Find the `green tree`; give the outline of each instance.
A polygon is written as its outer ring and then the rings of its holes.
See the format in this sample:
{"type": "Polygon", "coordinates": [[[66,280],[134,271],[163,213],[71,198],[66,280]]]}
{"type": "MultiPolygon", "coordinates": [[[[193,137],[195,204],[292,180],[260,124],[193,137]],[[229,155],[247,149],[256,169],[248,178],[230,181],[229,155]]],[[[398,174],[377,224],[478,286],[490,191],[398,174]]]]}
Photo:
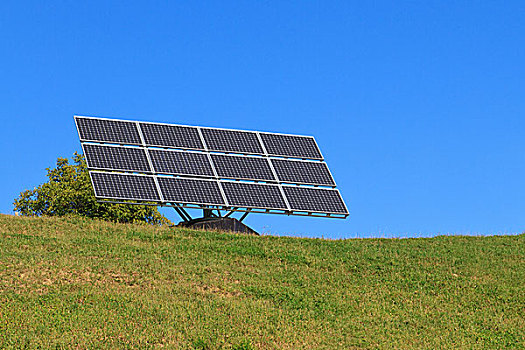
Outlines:
{"type": "Polygon", "coordinates": [[[49,180],[32,190],[23,191],[18,198],[14,200],[14,210],[23,216],[63,216],[69,214],[75,214],[92,218],[99,218],[110,221],[125,223],[131,223],[144,222],[157,225],[170,224],[169,220],[159,213],[156,206],[150,205],[115,204],[96,202],[85,160],[83,156],[75,152],[71,162],[66,158],[58,158],[56,168],[46,168],[49,180]]]}

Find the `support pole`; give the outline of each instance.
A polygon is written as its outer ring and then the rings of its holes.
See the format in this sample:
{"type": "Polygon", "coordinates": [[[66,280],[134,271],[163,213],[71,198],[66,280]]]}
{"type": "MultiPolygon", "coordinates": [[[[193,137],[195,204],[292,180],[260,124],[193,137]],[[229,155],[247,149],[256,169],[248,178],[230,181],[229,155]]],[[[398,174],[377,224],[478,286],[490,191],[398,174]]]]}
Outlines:
{"type": "Polygon", "coordinates": [[[229,212],[224,215],[224,217],[228,217],[234,213],[236,211],[234,210],[230,210],[229,212]]]}
{"type": "Polygon", "coordinates": [[[250,212],[250,210],[247,211],[240,217],[239,222],[242,222],[247,216],[250,212]]]}
{"type": "Polygon", "coordinates": [[[184,209],[177,206],[173,206],[174,209],[179,215],[184,222],[188,222],[192,220],[191,216],[187,213],[184,209]]]}

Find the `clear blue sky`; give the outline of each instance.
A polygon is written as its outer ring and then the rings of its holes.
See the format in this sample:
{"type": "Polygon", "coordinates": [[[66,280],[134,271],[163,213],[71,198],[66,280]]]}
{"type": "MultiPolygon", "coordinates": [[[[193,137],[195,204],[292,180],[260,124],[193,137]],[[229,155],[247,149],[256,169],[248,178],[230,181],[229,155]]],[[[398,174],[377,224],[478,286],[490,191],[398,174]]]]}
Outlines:
{"type": "Polygon", "coordinates": [[[73,120],[74,114],[315,135],[352,215],[346,220],[313,219],[260,214],[247,217],[247,223],[259,231],[276,234],[339,238],[344,237],[396,237],[447,234],[497,234],[525,231],[525,1],[415,1],[227,2],[47,2],[1,1],[0,6],[0,156],[0,212],[12,214],[12,202],[19,192],[45,182],[45,168],[53,166],[58,156],[70,156],[81,149],[73,120]]]}

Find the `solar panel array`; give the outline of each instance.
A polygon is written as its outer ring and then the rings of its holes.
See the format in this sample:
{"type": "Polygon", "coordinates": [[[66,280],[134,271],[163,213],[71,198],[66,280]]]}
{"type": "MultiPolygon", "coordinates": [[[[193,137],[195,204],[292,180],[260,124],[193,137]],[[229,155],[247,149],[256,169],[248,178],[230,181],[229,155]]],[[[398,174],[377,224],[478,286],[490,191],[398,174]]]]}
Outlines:
{"type": "Polygon", "coordinates": [[[96,197],[111,200],[147,201],[165,204],[208,206],[219,206],[225,209],[270,212],[303,215],[322,214],[326,216],[346,217],[348,212],[331,174],[313,137],[187,126],[74,116],[90,174],[96,197]]]}

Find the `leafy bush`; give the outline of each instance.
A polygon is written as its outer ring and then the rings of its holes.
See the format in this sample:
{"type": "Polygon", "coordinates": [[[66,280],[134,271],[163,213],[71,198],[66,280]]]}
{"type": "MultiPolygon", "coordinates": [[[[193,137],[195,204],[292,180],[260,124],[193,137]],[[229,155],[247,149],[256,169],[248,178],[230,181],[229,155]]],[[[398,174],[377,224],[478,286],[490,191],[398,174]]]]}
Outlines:
{"type": "Polygon", "coordinates": [[[49,180],[36,188],[22,192],[14,202],[14,210],[23,216],[62,216],[70,214],[75,214],[92,218],[99,218],[109,221],[124,223],[131,223],[144,222],[157,225],[170,224],[169,220],[159,213],[156,206],[147,205],[115,204],[97,202],[92,187],[84,156],[75,152],[71,162],[66,158],[58,158],[56,168],[46,168],[49,180]]]}

